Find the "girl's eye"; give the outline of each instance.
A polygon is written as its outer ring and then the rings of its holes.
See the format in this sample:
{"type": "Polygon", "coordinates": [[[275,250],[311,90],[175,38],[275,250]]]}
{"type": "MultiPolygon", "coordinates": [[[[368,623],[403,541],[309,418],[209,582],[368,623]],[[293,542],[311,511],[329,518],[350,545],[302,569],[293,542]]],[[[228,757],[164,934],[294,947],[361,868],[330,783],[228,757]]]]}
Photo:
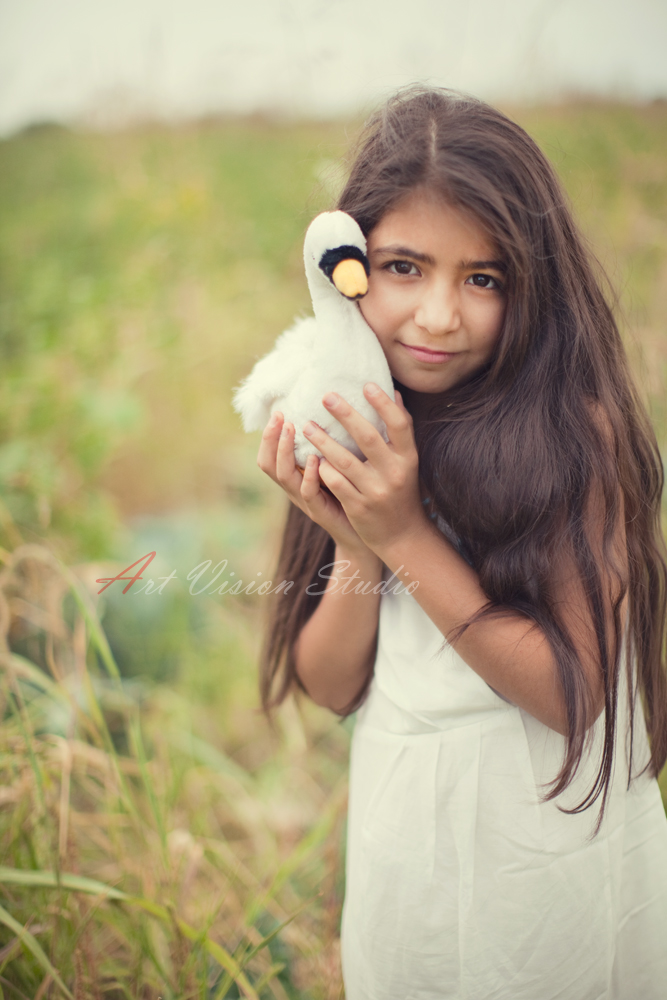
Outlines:
{"type": "Polygon", "coordinates": [[[386,269],[393,273],[403,276],[409,276],[418,275],[420,272],[414,263],[403,260],[396,260],[385,265],[386,269]]]}
{"type": "Polygon", "coordinates": [[[480,288],[488,288],[496,290],[502,290],[502,287],[497,279],[489,275],[480,273],[471,275],[466,279],[466,282],[480,288]]]}

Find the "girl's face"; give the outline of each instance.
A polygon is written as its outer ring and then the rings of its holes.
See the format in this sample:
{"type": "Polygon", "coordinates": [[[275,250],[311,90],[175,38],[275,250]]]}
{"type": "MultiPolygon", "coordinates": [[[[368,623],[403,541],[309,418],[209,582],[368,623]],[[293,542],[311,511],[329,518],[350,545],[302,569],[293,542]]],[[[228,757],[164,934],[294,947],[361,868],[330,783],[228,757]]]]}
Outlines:
{"type": "Polygon", "coordinates": [[[501,330],[505,313],[504,268],[496,249],[475,220],[428,191],[420,188],[410,193],[378,223],[368,236],[368,254],[371,267],[368,293],[359,303],[362,314],[377,336],[385,353],[392,374],[401,384],[418,393],[439,393],[465,382],[490,360],[501,330]]]}

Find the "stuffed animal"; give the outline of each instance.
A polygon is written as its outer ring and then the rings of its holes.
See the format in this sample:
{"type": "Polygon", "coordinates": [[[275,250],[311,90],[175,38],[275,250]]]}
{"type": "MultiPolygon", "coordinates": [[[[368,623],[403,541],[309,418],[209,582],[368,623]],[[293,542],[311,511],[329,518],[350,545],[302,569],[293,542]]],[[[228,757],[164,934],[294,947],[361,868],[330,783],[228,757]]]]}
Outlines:
{"type": "Polygon", "coordinates": [[[368,290],[369,265],[366,255],[366,241],[357,222],[344,212],[334,211],[318,215],[309,226],[304,243],[305,269],[315,316],[298,320],[278,338],[272,351],[256,363],[251,373],[234,392],[233,408],[241,415],[245,431],[263,429],[273,412],[279,410],[295,427],[295,457],[297,465],[303,469],[309,454],[322,455],[303,435],[302,428],[308,420],[313,420],[335,439],[360,458],[364,458],[355,442],[342,426],[322,405],[322,396],[334,390],[376,427],[387,441],[386,427],[363,393],[363,385],[369,381],[376,382],[393,400],[394,392],[390,371],[379,341],[364,319],[357,302],[368,290]]]}

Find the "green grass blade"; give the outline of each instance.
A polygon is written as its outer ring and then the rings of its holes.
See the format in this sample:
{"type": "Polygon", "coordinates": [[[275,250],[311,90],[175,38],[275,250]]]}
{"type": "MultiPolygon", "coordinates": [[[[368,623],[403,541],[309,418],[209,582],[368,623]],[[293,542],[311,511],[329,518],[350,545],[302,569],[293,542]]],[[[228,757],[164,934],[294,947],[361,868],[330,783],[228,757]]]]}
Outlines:
{"type": "Polygon", "coordinates": [[[317,849],[326,839],[332,828],[340,808],[340,803],[336,795],[333,802],[325,811],[319,821],[297,845],[291,853],[278,869],[265,891],[251,902],[246,912],[246,923],[253,924],[265,906],[267,900],[276,894],[279,890],[311,853],[317,849]]]}
{"type": "Polygon", "coordinates": [[[136,713],[130,725],[130,732],[135,756],[138,762],[142,779],[159,834],[165,866],[167,862],[167,837],[164,819],[148,769],[148,763],[142,737],[140,721],[136,713]]]}
{"type": "MultiPolygon", "coordinates": [[[[314,896],[313,899],[308,900],[301,906],[290,916],[279,924],[265,937],[255,946],[240,956],[237,960],[240,968],[245,968],[255,955],[268,945],[274,938],[306,908],[313,902],[314,896]]],[[[232,984],[233,979],[231,975],[227,972],[214,996],[213,1000],[223,1000],[232,984]]],[[[266,984],[264,975],[256,986],[257,993],[261,992],[261,988],[266,984]]],[[[280,971],[285,966],[280,966],[280,971]]]]}
{"type": "Polygon", "coordinates": [[[16,719],[24,741],[31,766],[35,777],[40,805],[44,811],[46,807],[44,793],[44,782],[42,770],[34,751],[34,735],[31,730],[30,723],[16,678],[12,677],[13,685],[7,684],[6,680],[2,677],[2,685],[6,693],[7,701],[16,719]]]}
{"type": "MultiPolygon", "coordinates": [[[[167,909],[150,900],[132,896],[96,880],[70,873],[56,873],[48,870],[24,871],[9,867],[0,867],[0,883],[46,888],[57,888],[97,895],[104,895],[108,898],[139,907],[167,924],[172,925],[172,917],[167,909]]],[[[199,942],[207,951],[232,977],[249,1000],[259,1000],[258,995],[246,977],[238,963],[225,948],[181,920],[177,919],[178,928],[185,938],[192,942],[199,942]]],[[[15,920],[12,924],[7,924],[18,936],[20,926],[15,920]]],[[[274,937],[279,928],[268,937],[274,937]]],[[[50,965],[47,971],[52,971],[50,965]]],[[[256,948],[251,954],[256,953],[256,948]]]]}
{"type": "Polygon", "coordinates": [[[50,974],[54,981],[69,1000],[74,1000],[73,996],[62,980],[57,970],[53,967],[45,953],[33,935],[24,927],[0,905],[0,922],[9,928],[33,954],[35,958],[45,971],[50,974]]]}
{"type": "Polygon", "coordinates": [[[93,879],[71,873],[58,873],[48,870],[20,870],[12,867],[0,866],[0,884],[7,884],[47,888],[59,888],[96,895],[103,895],[110,899],[121,900],[128,900],[132,899],[127,894],[111,886],[93,879]]]}
{"type": "Polygon", "coordinates": [[[54,682],[49,675],[25,657],[12,653],[2,653],[0,657],[0,665],[5,664],[16,676],[20,677],[55,699],[67,704],[68,700],[61,687],[54,682]]]}
{"type": "Polygon", "coordinates": [[[257,982],[256,987],[258,994],[260,994],[264,987],[270,983],[276,976],[286,968],[285,963],[278,963],[271,966],[262,976],[257,982]]]}
{"type": "MultiPolygon", "coordinates": [[[[248,1000],[259,1000],[259,996],[234,958],[226,949],[206,936],[202,944],[211,956],[230,974],[248,1000]]],[[[193,942],[200,940],[200,935],[191,927],[179,919],[177,922],[182,934],[189,940],[193,942]]]]}
{"type": "Polygon", "coordinates": [[[305,901],[298,909],[285,920],[279,924],[244,956],[243,961],[244,966],[259,952],[263,949],[274,939],[280,934],[283,929],[287,926],[308,907],[310,906],[317,897],[315,896],[310,899],[305,901]]]}
{"type": "Polygon", "coordinates": [[[82,588],[80,583],[65,564],[59,563],[60,569],[70,586],[72,594],[87,625],[91,639],[110,676],[122,685],[120,672],[96,612],[88,595],[82,588]]]}
{"type": "Polygon", "coordinates": [[[188,754],[199,764],[203,764],[212,770],[231,777],[238,781],[248,791],[254,789],[255,783],[252,776],[242,767],[221,751],[202,739],[190,733],[175,730],[168,734],[169,743],[175,748],[188,754]]]}

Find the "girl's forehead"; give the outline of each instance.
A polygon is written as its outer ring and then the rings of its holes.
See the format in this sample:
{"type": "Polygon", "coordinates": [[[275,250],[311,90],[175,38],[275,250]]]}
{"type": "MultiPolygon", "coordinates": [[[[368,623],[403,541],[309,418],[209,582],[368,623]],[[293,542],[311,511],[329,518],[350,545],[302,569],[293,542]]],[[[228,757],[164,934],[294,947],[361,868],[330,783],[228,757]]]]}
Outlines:
{"type": "Polygon", "coordinates": [[[376,252],[385,247],[401,246],[422,251],[427,245],[431,251],[437,247],[444,252],[458,247],[465,257],[485,258],[498,255],[497,247],[478,219],[471,213],[450,203],[437,192],[420,188],[412,191],[386,212],[368,236],[369,251],[376,252]]]}

